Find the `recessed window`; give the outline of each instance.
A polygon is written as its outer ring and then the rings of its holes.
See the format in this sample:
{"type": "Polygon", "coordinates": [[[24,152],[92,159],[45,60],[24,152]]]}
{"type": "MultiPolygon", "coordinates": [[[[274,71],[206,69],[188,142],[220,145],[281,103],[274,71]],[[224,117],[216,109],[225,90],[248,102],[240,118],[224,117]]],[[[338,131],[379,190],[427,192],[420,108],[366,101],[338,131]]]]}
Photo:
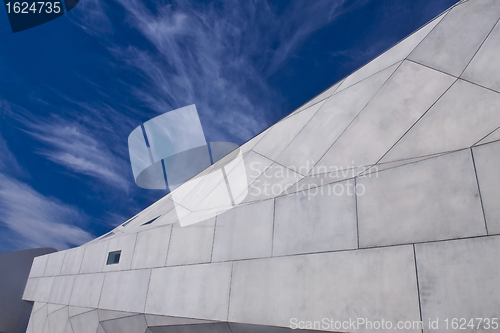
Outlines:
{"type": "Polygon", "coordinates": [[[133,217],[122,224],[123,228],[124,227],[130,223],[132,221],[138,217],[138,215],[137,215],[133,217]]]}
{"type": "Polygon", "coordinates": [[[120,259],[121,254],[121,250],[117,251],[109,252],[106,265],[109,265],[118,264],[120,259]]]}
{"type": "Polygon", "coordinates": [[[152,224],[155,220],[159,218],[161,216],[157,216],[159,217],[156,217],[153,219],[149,221],[142,224],[142,226],[152,224]]]}

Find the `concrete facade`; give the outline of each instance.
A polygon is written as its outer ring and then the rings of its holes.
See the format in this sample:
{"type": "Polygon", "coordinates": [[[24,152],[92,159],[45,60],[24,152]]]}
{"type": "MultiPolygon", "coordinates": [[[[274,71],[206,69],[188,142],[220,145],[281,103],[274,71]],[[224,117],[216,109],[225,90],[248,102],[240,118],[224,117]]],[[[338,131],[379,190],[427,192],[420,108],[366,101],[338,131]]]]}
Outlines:
{"type": "Polygon", "coordinates": [[[23,299],[35,302],[27,333],[133,332],[288,332],[292,326],[306,330],[353,332],[450,332],[453,318],[475,319],[475,327],[465,326],[463,332],[490,332],[500,318],[499,256],[500,246],[500,183],[496,167],[500,162],[500,66],[498,61],[500,4],[497,0],[464,0],[383,54],[321,94],[239,148],[240,161],[224,157],[196,178],[180,187],[108,234],[72,250],[35,258],[23,299]],[[333,321],[342,323],[361,319],[367,323],[356,326],[334,326],[333,321]],[[108,264],[111,253],[121,253],[117,264],[108,264]],[[180,220],[201,222],[180,228],[180,220]],[[383,318],[392,328],[375,327],[383,318]],[[439,327],[429,326],[429,321],[439,320],[439,327]],[[231,186],[232,196],[227,197],[226,186],[231,186]],[[219,178],[222,168],[228,173],[219,178]],[[158,216],[152,224],[143,224],[158,216]]]}

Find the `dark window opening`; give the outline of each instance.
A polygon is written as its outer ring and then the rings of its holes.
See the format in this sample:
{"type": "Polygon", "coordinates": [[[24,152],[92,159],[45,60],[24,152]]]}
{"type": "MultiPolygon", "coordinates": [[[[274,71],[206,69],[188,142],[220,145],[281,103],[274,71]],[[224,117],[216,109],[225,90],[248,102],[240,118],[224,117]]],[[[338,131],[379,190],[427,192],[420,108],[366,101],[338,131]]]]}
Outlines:
{"type": "Polygon", "coordinates": [[[109,252],[106,265],[118,264],[120,259],[121,251],[121,250],[117,251],[109,252]]]}
{"type": "Polygon", "coordinates": [[[159,218],[161,216],[157,216],[159,217],[156,217],[149,221],[142,224],[142,226],[152,224],[155,220],[159,218]]]}

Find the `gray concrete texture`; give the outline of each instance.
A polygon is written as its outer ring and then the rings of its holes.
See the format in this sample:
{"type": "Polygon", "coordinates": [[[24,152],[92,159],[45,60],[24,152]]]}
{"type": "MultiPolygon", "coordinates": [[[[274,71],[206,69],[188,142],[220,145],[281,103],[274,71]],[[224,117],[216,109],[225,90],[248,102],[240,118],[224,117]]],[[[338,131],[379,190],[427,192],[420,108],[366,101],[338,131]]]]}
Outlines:
{"type": "MultiPolygon", "coordinates": [[[[80,247],[35,259],[23,298],[35,302],[27,332],[180,332],[288,332],[294,320],[306,323],[329,318],[342,321],[361,319],[414,324],[422,319],[424,326],[404,329],[410,332],[443,332],[445,318],[490,318],[500,318],[500,296],[498,284],[500,217],[500,183],[497,170],[500,160],[499,64],[500,4],[497,0],[472,0],[460,2],[404,40],[319,95],[211,167],[113,230],[113,234],[97,239],[80,247]],[[121,250],[120,262],[107,266],[108,253],[121,250]],[[428,318],[441,320],[438,330],[428,326],[428,318]],[[199,222],[181,228],[184,222],[199,222]],[[143,223],[157,217],[149,226],[143,223]]],[[[341,328],[330,326],[301,326],[305,329],[358,332],[393,331],[364,326],[341,328]]],[[[488,331],[485,325],[460,331],[488,331]]]]}

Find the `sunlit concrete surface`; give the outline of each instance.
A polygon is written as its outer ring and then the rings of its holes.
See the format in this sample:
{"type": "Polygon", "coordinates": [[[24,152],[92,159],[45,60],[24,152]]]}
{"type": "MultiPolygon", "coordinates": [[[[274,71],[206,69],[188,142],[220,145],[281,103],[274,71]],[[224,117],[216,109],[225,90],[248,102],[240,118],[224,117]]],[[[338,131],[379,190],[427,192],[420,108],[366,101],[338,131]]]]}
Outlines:
{"type": "MultiPolygon", "coordinates": [[[[500,240],[500,183],[497,170],[500,162],[500,43],[500,2],[496,0],[472,0],[460,2],[404,40],[214,164],[108,234],[78,248],[35,259],[23,298],[35,302],[27,333],[204,332],[289,332],[294,323],[304,323],[298,328],[348,332],[422,332],[422,327],[384,329],[365,326],[345,327],[304,325],[328,319],[381,321],[411,323],[423,321],[423,332],[447,332],[444,319],[463,318],[500,318],[500,240]],[[429,328],[429,318],[441,321],[439,328],[429,328]]],[[[488,331],[467,326],[462,332],[488,331]]]]}

